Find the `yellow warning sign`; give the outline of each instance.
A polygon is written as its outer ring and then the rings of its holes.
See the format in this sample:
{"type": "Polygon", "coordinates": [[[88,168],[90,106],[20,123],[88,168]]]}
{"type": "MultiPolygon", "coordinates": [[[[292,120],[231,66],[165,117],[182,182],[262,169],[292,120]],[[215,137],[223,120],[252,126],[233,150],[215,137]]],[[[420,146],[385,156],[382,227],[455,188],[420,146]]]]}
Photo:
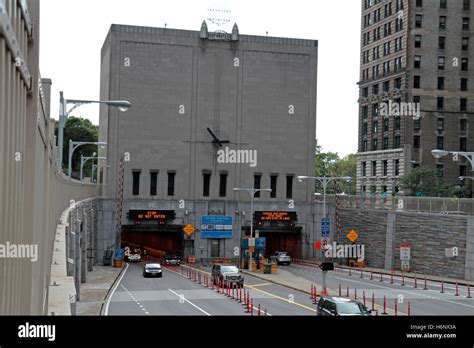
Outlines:
{"type": "Polygon", "coordinates": [[[347,235],[347,238],[352,242],[353,242],[358,239],[359,236],[355,230],[351,230],[347,235]]]}
{"type": "Polygon", "coordinates": [[[193,225],[189,224],[187,224],[183,229],[183,230],[188,236],[192,235],[195,231],[195,229],[193,225]]]}

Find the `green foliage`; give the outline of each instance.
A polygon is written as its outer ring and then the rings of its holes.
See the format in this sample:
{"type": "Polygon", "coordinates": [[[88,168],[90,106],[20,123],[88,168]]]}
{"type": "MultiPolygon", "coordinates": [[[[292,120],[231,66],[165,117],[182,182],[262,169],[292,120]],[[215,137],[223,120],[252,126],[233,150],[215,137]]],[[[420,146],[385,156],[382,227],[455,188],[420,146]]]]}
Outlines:
{"type": "MultiPolygon", "coordinates": [[[[315,152],[315,177],[321,177],[325,176],[330,177],[338,177],[349,176],[354,179],[349,183],[345,182],[340,182],[341,190],[347,194],[355,194],[356,190],[356,172],[357,160],[355,154],[351,154],[341,159],[337,153],[331,152],[323,152],[322,147],[318,145],[315,152]]],[[[327,192],[331,194],[334,193],[334,183],[329,185],[327,192]]],[[[316,192],[321,192],[322,190],[320,182],[316,182],[316,192]]]]}
{"type": "Polygon", "coordinates": [[[449,190],[448,186],[447,186],[442,182],[441,178],[437,177],[437,172],[433,169],[425,167],[419,167],[414,169],[407,175],[400,179],[402,189],[404,190],[406,195],[422,197],[427,196],[446,196],[449,190]]]}
{"type": "MultiPolygon", "coordinates": [[[[94,125],[90,120],[79,117],[68,117],[65,126],[64,132],[63,155],[63,165],[64,171],[67,171],[69,154],[69,140],[89,142],[98,142],[98,126],[94,125]]],[[[72,169],[73,177],[78,178],[80,169],[80,160],[81,154],[85,157],[91,157],[94,152],[98,152],[97,145],[84,145],[79,147],[74,151],[72,159],[72,169]]],[[[91,160],[86,162],[83,168],[84,176],[90,176],[93,161],[91,160]]],[[[56,137],[58,133],[58,122],[56,122],[55,131],[56,137]]]]}

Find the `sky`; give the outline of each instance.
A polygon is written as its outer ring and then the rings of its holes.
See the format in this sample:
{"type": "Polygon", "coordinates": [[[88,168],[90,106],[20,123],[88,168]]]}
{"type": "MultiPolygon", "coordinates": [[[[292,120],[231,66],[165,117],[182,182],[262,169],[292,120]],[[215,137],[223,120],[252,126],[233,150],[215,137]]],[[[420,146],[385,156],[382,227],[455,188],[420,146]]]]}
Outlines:
{"type": "MultiPolygon", "coordinates": [[[[59,119],[59,92],[63,90],[65,99],[99,100],[100,94],[100,51],[111,24],[133,25],[193,30],[199,30],[203,20],[210,16],[209,8],[231,10],[230,14],[219,17],[230,21],[230,29],[235,21],[238,25],[240,34],[276,36],[318,40],[319,51],[318,64],[317,141],[324,151],[338,152],[341,157],[357,151],[358,123],[358,92],[360,37],[360,14],[361,8],[359,0],[291,0],[146,0],[41,0],[40,28],[40,68],[42,77],[52,79],[52,118],[59,119]]],[[[100,108],[96,105],[83,105],[70,115],[85,117],[98,124],[100,108]]],[[[209,23],[209,30],[214,29],[209,23]]]]}

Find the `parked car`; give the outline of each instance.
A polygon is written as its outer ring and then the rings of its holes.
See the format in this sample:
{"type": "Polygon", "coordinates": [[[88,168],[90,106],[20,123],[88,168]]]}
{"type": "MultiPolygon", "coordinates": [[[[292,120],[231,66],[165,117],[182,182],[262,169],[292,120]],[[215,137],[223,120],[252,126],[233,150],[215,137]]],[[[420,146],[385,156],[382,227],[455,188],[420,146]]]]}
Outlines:
{"type": "Polygon", "coordinates": [[[283,252],[277,251],[275,253],[270,256],[270,260],[280,265],[281,264],[283,264],[290,265],[291,261],[291,257],[289,256],[287,252],[283,252]]]}
{"type": "Polygon", "coordinates": [[[181,258],[176,255],[172,254],[166,254],[162,259],[162,263],[166,265],[174,265],[178,266],[182,263],[181,258]]]}
{"type": "Polygon", "coordinates": [[[217,281],[222,284],[222,282],[226,283],[229,282],[232,286],[236,286],[242,288],[244,285],[244,278],[237,267],[232,265],[214,264],[212,268],[212,275],[214,279],[214,284],[217,284],[217,281]]]}
{"type": "Polygon", "coordinates": [[[322,316],[371,316],[371,310],[369,310],[360,302],[343,297],[321,297],[317,305],[317,315],[322,316]]]}
{"type": "Polygon", "coordinates": [[[158,277],[162,277],[162,268],[160,264],[158,263],[146,263],[144,266],[143,272],[143,276],[146,277],[154,277],[154,276],[158,277]]]}

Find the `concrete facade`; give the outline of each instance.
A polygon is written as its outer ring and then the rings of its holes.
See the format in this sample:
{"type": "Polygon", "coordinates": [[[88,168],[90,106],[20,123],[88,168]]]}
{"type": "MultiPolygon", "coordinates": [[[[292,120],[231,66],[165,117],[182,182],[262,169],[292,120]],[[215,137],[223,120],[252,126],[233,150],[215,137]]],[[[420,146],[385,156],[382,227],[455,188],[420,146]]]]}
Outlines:
{"type": "MultiPolygon", "coordinates": [[[[261,188],[271,188],[271,176],[277,176],[276,195],[273,199],[266,192],[256,199],[255,209],[297,211],[298,217],[297,226],[304,226],[309,241],[315,238],[313,231],[306,231],[306,212],[312,211],[313,182],[298,183],[296,175],[313,175],[316,119],[317,41],[297,39],[240,35],[236,24],[231,35],[208,32],[204,22],[201,31],[190,31],[117,25],[112,26],[102,49],[101,100],[127,99],[133,104],[127,113],[119,114],[117,110],[102,108],[100,114],[100,140],[108,143],[107,148],[99,151],[99,156],[105,156],[110,167],[100,168],[103,187],[98,220],[105,248],[116,246],[119,240],[110,218],[115,218],[114,201],[117,197],[117,177],[121,156],[129,157],[125,164],[122,226],[134,223],[125,217],[129,209],[174,209],[178,217],[171,224],[180,225],[192,219],[194,226],[199,227],[201,215],[230,215],[234,217],[233,242],[225,245],[222,239],[222,256],[233,256],[231,246],[240,245],[239,214],[245,210],[249,219],[249,194],[232,192],[234,187],[254,188],[254,175],[261,175],[261,188]],[[256,164],[223,163],[219,160],[218,150],[231,149],[257,151],[256,164]],[[230,141],[221,147],[214,143],[207,127],[221,140],[230,141]],[[134,195],[133,172],[139,173],[139,186],[134,195]],[[169,191],[170,174],[174,176],[173,192],[169,191]],[[153,172],[156,176],[156,195],[152,190],[153,172]],[[204,180],[209,173],[208,195],[205,191],[204,180]],[[291,181],[291,192],[287,192],[287,180],[291,181]],[[221,183],[222,176],[226,176],[226,185],[221,183]],[[289,208],[290,200],[294,202],[295,208],[289,208]]],[[[208,241],[200,240],[199,234],[193,246],[198,255],[206,250],[208,241]]]]}
{"type": "Polygon", "coordinates": [[[444,183],[451,185],[469,185],[472,189],[471,182],[462,183],[457,177],[470,175],[471,166],[464,158],[454,163],[449,157],[437,161],[431,154],[431,150],[441,148],[450,151],[474,151],[474,138],[470,135],[474,130],[474,76],[472,64],[474,58],[472,46],[472,28],[463,28],[462,20],[472,18],[474,5],[465,9],[463,0],[448,2],[446,9],[441,9],[439,0],[384,0],[378,1],[362,0],[361,58],[359,113],[358,190],[380,194],[385,191],[389,194],[399,186],[399,178],[411,172],[412,167],[425,166],[437,170],[444,183]],[[420,121],[408,114],[383,116],[375,108],[388,101],[407,103],[420,103],[420,121]],[[384,172],[378,163],[376,175],[363,173],[364,162],[369,168],[372,162],[388,161],[388,172],[384,172]],[[393,160],[399,160],[399,172],[395,173],[393,160]],[[466,70],[462,68],[462,59],[468,59],[466,70]],[[446,28],[441,27],[442,17],[446,17],[446,28]],[[438,78],[444,79],[444,86],[438,86],[438,78]],[[463,40],[470,38],[470,42],[463,48],[463,40]],[[466,87],[461,89],[462,79],[466,79],[466,87]],[[395,185],[386,185],[387,180],[395,181],[395,185]],[[419,80],[419,86],[414,84],[419,80]]]}

